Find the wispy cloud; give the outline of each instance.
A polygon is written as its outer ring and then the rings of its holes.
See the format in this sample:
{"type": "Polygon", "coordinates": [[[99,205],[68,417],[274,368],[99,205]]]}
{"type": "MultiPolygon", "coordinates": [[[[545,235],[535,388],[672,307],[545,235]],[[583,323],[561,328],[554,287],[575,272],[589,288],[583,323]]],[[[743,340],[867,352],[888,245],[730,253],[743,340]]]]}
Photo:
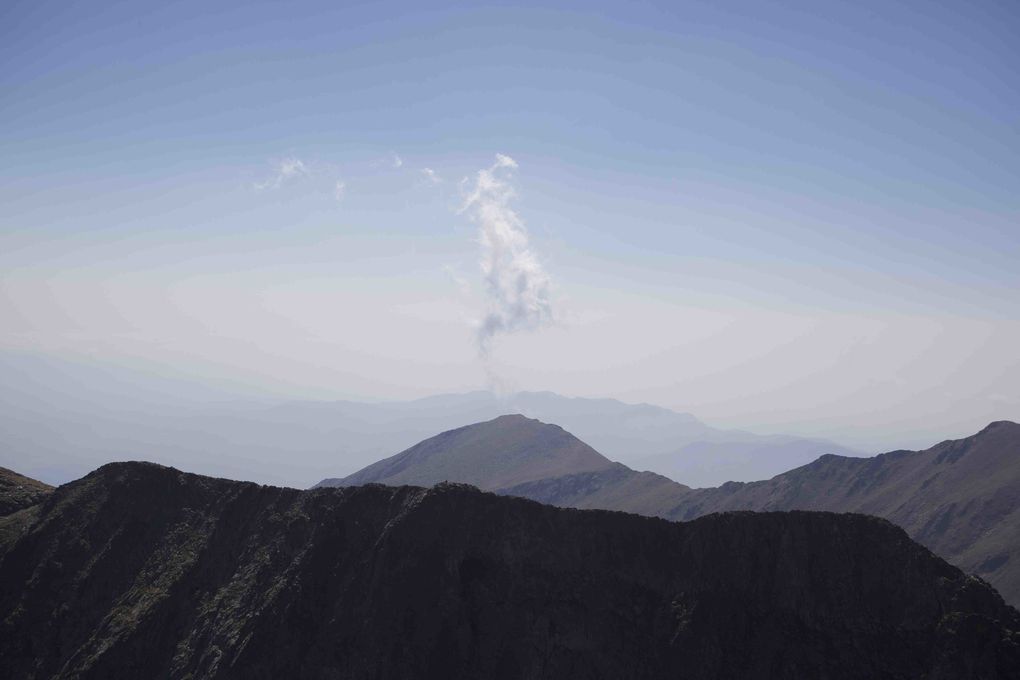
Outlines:
{"type": "Polygon", "coordinates": [[[342,202],[346,194],[346,183],[342,180],[336,180],[334,188],[334,197],[337,202],[342,202]]]}
{"type": "Polygon", "coordinates": [[[404,164],[404,161],[398,153],[391,151],[386,157],[378,158],[370,163],[370,167],[377,168],[389,167],[395,169],[401,168],[404,164]]]}
{"type": "Polygon", "coordinates": [[[273,190],[278,189],[285,183],[297,177],[308,175],[309,171],[306,165],[299,159],[295,157],[289,157],[282,160],[277,164],[274,175],[263,182],[258,182],[254,184],[255,189],[260,190],[273,190]]]}
{"type": "Polygon", "coordinates": [[[429,183],[435,185],[439,184],[443,182],[442,178],[431,168],[426,167],[421,170],[421,173],[429,183]]]}
{"type": "Polygon", "coordinates": [[[477,341],[480,354],[485,358],[488,354],[493,340],[497,335],[537,329],[551,324],[555,318],[551,294],[551,280],[531,248],[524,222],[510,205],[516,194],[508,179],[519,166],[510,156],[498,154],[493,165],[477,173],[473,187],[467,196],[462,208],[479,227],[478,235],[481,248],[480,268],[484,276],[488,309],[477,329],[477,341]]]}
{"type": "Polygon", "coordinates": [[[454,266],[447,264],[442,267],[442,270],[450,277],[451,281],[455,284],[462,295],[469,295],[471,292],[471,286],[467,279],[459,273],[459,272],[454,266]]]}

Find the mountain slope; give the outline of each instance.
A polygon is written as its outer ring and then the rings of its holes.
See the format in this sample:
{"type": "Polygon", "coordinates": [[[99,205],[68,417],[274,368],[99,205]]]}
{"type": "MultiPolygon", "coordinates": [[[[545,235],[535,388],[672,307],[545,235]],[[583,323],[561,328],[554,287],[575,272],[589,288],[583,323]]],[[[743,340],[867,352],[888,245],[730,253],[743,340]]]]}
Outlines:
{"type": "Polygon", "coordinates": [[[721,441],[701,440],[685,443],[669,453],[646,456],[630,461],[630,465],[636,469],[653,471],[692,487],[710,487],[732,480],[749,481],[765,479],[812,462],[822,455],[832,454],[857,457],[861,454],[825,441],[778,436],[774,437],[756,437],[749,441],[726,439],[721,441]]]}
{"type": "Polygon", "coordinates": [[[954,564],[991,581],[1009,602],[1020,602],[1020,425],[1002,420],[965,439],[946,441],[924,451],[897,451],[870,458],[824,456],[813,463],[765,481],[750,483],[729,483],[718,488],[690,490],[667,516],[682,520],[724,510],[775,510],[802,509],[865,513],[884,517],[904,528],[914,538],[954,564]]]}
{"type": "Polygon", "coordinates": [[[16,533],[0,540],[0,664],[8,678],[378,678],[775,678],[1013,678],[1020,672],[1020,617],[988,587],[930,554],[889,523],[865,516],[816,513],[722,514],[681,524],[620,513],[570,511],[448,484],[429,489],[378,486],[300,491],[195,476],[149,464],[112,464],[57,490],[16,533]]]}
{"type": "Polygon", "coordinates": [[[371,483],[394,485],[407,484],[429,486],[446,481],[471,484],[484,490],[527,498],[565,507],[612,509],[652,516],[663,515],[673,509],[686,488],[667,478],[648,472],[637,472],[619,463],[612,462],[559,426],[545,423],[516,414],[456,429],[431,437],[400,453],[373,464],[345,478],[323,480],[317,486],[350,486],[371,483]]]}
{"type": "Polygon", "coordinates": [[[666,516],[689,489],[665,477],[649,472],[637,472],[620,463],[613,463],[610,468],[536,480],[507,487],[491,489],[497,493],[525,498],[557,506],[584,509],[609,509],[650,516],[666,516]]]}
{"type": "Polygon", "coordinates": [[[431,485],[444,481],[467,483],[490,490],[566,474],[606,469],[612,465],[610,461],[586,444],[558,426],[545,424],[519,415],[506,415],[486,422],[451,430],[430,438],[396,455],[378,462],[342,480],[323,480],[322,486],[352,485],[369,483],[431,485]]]}
{"type": "Polygon", "coordinates": [[[40,502],[53,491],[53,487],[37,480],[26,477],[11,470],[0,467],[0,516],[7,515],[40,502]]]}

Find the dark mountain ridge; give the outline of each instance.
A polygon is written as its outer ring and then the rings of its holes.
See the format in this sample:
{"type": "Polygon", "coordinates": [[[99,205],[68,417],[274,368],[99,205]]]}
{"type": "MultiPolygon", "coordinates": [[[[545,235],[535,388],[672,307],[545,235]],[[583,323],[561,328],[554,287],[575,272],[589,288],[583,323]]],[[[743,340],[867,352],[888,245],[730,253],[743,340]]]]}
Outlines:
{"type": "Polygon", "coordinates": [[[896,451],[869,458],[852,458],[830,455],[767,481],[748,483],[733,482],[714,489],[699,489],[686,492],[676,507],[665,516],[681,520],[726,510],[779,510],[798,509],[864,513],[884,517],[904,528],[914,538],[954,564],[992,582],[1009,602],[1020,603],[1020,424],[998,420],[969,438],[944,441],[924,451],[896,451]]]}
{"type": "Polygon", "coordinates": [[[1020,672],[1020,617],[986,584],[943,562],[884,519],[824,513],[725,513],[681,523],[614,512],[562,509],[446,483],[430,489],[374,485],[302,491],[196,476],[151,464],[118,462],[57,489],[41,503],[0,519],[0,663],[8,678],[452,678],[932,678],[1015,678],[1020,672]]]}

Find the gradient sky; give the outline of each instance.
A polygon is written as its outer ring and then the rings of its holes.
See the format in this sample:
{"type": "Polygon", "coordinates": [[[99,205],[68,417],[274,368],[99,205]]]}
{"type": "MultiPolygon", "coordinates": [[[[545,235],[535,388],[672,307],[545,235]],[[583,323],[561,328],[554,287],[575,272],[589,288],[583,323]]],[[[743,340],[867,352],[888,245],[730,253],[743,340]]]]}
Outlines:
{"type": "Polygon", "coordinates": [[[309,398],[395,399],[491,386],[647,401],[695,414],[712,424],[825,436],[863,447],[922,445],[975,431],[994,418],[1020,420],[1020,26],[1016,2],[552,3],[503,5],[410,3],[84,3],[8,0],[0,15],[0,350],[130,366],[229,386],[239,391],[309,398]],[[517,161],[499,177],[517,192],[511,205],[530,233],[529,251],[549,282],[554,321],[495,338],[488,359],[479,357],[474,328],[487,311],[477,222],[461,207],[498,153],[517,161]]]}

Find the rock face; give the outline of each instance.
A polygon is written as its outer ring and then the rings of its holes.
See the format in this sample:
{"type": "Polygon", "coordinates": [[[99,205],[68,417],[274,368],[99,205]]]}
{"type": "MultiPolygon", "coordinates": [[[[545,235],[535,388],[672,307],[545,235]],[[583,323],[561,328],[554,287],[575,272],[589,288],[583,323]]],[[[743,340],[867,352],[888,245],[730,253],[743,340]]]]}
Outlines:
{"type": "Polygon", "coordinates": [[[824,513],[726,513],[683,523],[612,512],[567,510],[451,484],[428,489],[373,485],[300,491],[195,476],[149,464],[119,462],[58,489],[41,504],[0,521],[0,668],[8,678],[681,678],[1020,678],[1020,618],[990,587],[940,560],[884,519],[824,513]]]}
{"type": "Polygon", "coordinates": [[[29,478],[5,468],[0,467],[0,516],[4,516],[36,504],[42,501],[52,491],[53,487],[37,480],[29,478]]]}

